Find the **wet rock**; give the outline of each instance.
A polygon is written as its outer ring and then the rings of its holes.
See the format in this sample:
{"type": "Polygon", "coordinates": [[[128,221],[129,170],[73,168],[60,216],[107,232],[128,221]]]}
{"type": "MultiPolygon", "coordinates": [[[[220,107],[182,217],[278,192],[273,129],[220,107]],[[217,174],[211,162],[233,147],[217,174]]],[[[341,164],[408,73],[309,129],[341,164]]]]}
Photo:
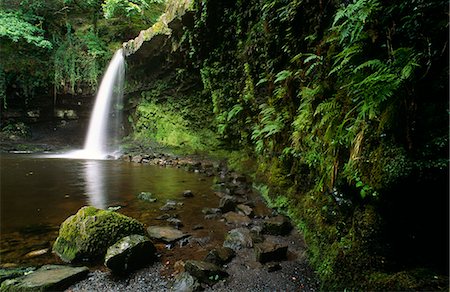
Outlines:
{"type": "Polygon", "coordinates": [[[146,229],[150,238],[153,238],[167,243],[171,243],[186,237],[188,237],[191,235],[187,234],[186,234],[179,230],[172,227],[152,226],[151,226],[146,229]]]}
{"type": "Polygon", "coordinates": [[[195,225],[192,227],[192,230],[197,230],[204,229],[204,226],[199,224],[195,225]]]}
{"type": "Polygon", "coordinates": [[[248,217],[244,215],[236,213],[237,212],[229,212],[223,215],[227,223],[237,225],[243,226],[247,226],[251,223],[251,219],[248,217]]]}
{"type": "Polygon", "coordinates": [[[132,158],[130,155],[125,154],[123,155],[119,158],[119,159],[123,161],[130,162],[131,162],[132,158]]]}
{"type": "Polygon", "coordinates": [[[209,215],[205,215],[204,219],[207,220],[211,220],[220,218],[222,216],[219,214],[207,214],[209,215]]]}
{"type": "Polygon", "coordinates": [[[207,207],[202,209],[202,213],[206,215],[213,214],[220,214],[221,212],[222,211],[218,208],[209,208],[207,207]]]}
{"type": "Polygon", "coordinates": [[[172,218],[172,216],[170,214],[166,213],[164,214],[159,216],[154,219],[159,220],[166,220],[170,218],[172,218]]]}
{"type": "Polygon", "coordinates": [[[178,229],[184,226],[181,221],[180,219],[174,218],[168,218],[166,221],[172,226],[173,226],[178,229]]]}
{"type": "Polygon", "coordinates": [[[188,273],[184,272],[180,274],[179,274],[175,277],[175,281],[172,287],[172,291],[177,292],[188,292],[199,291],[203,290],[199,282],[192,276],[188,273]]]}
{"type": "Polygon", "coordinates": [[[205,261],[221,266],[229,262],[235,257],[235,253],[233,249],[226,247],[221,247],[213,249],[209,252],[205,258],[205,261]]]}
{"type": "Polygon", "coordinates": [[[194,197],[194,195],[192,191],[190,190],[185,190],[183,193],[183,197],[189,198],[194,197]]]}
{"type": "Polygon", "coordinates": [[[157,200],[151,192],[142,192],[138,195],[138,199],[149,202],[156,202],[157,200]]]}
{"type": "Polygon", "coordinates": [[[106,209],[109,211],[113,211],[114,212],[122,208],[122,206],[110,206],[106,209]]]}
{"type": "Polygon", "coordinates": [[[142,163],[143,159],[144,159],[142,155],[135,155],[137,156],[133,156],[131,160],[132,162],[137,163],[142,163]]]}
{"type": "Polygon", "coordinates": [[[205,261],[200,261],[188,260],[185,264],[185,271],[202,283],[210,284],[210,285],[228,276],[226,272],[216,265],[205,261]]]}
{"type": "Polygon", "coordinates": [[[253,214],[253,209],[250,207],[244,204],[239,204],[235,207],[237,207],[237,209],[245,215],[251,217],[253,217],[254,213],[253,214]]]}
{"type": "Polygon", "coordinates": [[[31,267],[27,268],[14,268],[0,269],[0,284],[4,281],[6,280],[15,278],[20,277],[35,270],[35,268],[31,267]]]}
{"type": "Polygon", "coordinates": [[[282,269],[281,265],[278,263],[271,263],[267,264],[267,271],[270,272],[274,272],[282,269]]]}
{"type": "Polygon", "coordinates": [[[131,235],[123,238],[108,248],[105,258],[104,264],[114,272],[122,272],[135,269],[143,266],[153,261],[155,257],[156,249],[150,239],[141,235],[131,235]]]}
{"type": "Polygon", "coordinates": [[[273,217],[265,220],[263,224],[263,231],[261,231],[265,234],[278,235],[288,235],[292,229],[292,226],[288,220],[288,219],[283,216],[279,215],[280,216],[273,217]]]}
{"type": "Polygon", "coordinates": [[[220,200],[219,205],[219,209],[224,213],[232,211],[234,211],[236,207],[236,201],[234,197],[228,195],[224,195],[220,200]]]}
{"type": "Polygon", "coordinates": [[[107,248],[123,237],[133,234],[138,234],[145,235],[146,233],[143,224],[134,219],[115,212],[98,209],[94,207],[82,207],[76,214],[69,217],[62,223],[59,231],[59,235],[53,246],[53,250],[63,261],[70,262],[78,261],[86,259],[94,259],[103,256],[106,252],[107,248]]]}
{"type": "Polygon", "coordinates": [[[49,248],[45,248],[43,249],[32,251],[30,252],[25,255],[25,258],[32,258],[47,254],[49,252],[49,248]]]}
{"type": "Polygon", "coordinates": [[[287,245],[282,245],[269,241],[265,241],[265,242],[258,244],[255,245],[255,252],[256,260],[262,263],[264,263],[274,261],[281,261],[286,259],[287,257],[287,252],[288,248],[287,245]]]}
{"type": "Polygon", "coordinates": [[[33,272],[24,276],[4,281],[0,288],[1,291],[56,291],[63,290],[87,275],[89,271],[87,267],[73,267],[58,265],[46,265],[33,272]]]}
{"type": "Polygon", "coordinates": [[[170,200],[168,200],[165,205],[160,208],[161,211],[164,211],[175,210],[177,205],[177,202],[170,200]]]}
{"type": "Polygon", "coordinates": [[[236,251],[242,248],[249,248],[253,247],[253,240],[249,229],[245,228],[237,228],[229,231],[223,244],[223,247],[227,247],[232,249],[236,251]]]}

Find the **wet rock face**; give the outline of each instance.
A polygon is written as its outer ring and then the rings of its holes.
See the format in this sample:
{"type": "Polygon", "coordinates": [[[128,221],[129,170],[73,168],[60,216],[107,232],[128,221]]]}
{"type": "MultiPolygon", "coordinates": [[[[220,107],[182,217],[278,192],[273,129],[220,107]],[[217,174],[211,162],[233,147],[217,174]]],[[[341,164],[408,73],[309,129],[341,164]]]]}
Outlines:
{"type": "Polygon", "coordinates": [[[141,235],[131,235],[123,238],[110,247],[108,249],[105,258],[104,264],[114,272],[120,273],[138,268],[152,262],[155,258],[156,249],[150,239],[141,235]]]}
{"type": "Polygon", "coordinates": [[[210,284],[211,285],[224,278],[229,274],[216,265],[208,262],[202,261],[198,261],[190,260],[185,262],[185,270],[192,276],[202,283],[210,284]]]}
{"type": "Polygon", "coordinates": [[[63,290],[72,284],[86,276],[89,271],[87,267],[73,267],[57,265],[46,265],[31,273],[21,277],[4,281],[0,288],[1,291],[54,291],[63,290]]]}
{"type": "Polygon", "coordinates": [[[94,207],[83,207],[75,214],[66,219],[62,224],[59,231],[59,235],[53,246],[53,250],[64,262],[73,262],[98,258],[102,256],[106,253],[107,248],[123,237],[133,234],[145,235],[146,233],[143,224],[134,219],[115,212],[98,209],[94,207]]]}
{"type": "Polygon", "coordinates": [[[247,226],[251,223],[251,219],[248,217],[244,215],[239,214],[235,212],[229,212],[223,215],[223,216],[228,224],[231,224],[241,226],[247,226]]]}

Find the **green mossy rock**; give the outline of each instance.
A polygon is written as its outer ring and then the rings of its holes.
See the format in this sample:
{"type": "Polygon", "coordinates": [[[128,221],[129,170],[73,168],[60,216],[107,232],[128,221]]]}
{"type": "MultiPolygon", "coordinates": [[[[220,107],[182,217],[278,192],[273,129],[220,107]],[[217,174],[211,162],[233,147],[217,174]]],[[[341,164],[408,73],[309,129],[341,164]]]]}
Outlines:
{"type": "Polygon", "coordinates": [[[115,243],[120,239],[126,236],[133,234],[145,235],[146,233],[143,224],[134,219],[115,212],[98,209],[94,207],[88,206],[80,209],[76,214],[69,217],[62,223],[59,231],[59,235],[53,246],[53,250],[64,262],[75,262],[84,259],[92,260],[103,256],[106,252],[107,248],[115,243]]]}

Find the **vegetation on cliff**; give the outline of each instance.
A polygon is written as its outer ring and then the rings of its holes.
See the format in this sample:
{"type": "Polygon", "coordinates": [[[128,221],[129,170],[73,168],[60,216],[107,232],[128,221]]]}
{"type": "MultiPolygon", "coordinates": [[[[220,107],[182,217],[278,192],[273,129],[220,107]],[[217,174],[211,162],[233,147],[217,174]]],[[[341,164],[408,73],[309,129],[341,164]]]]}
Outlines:
{"type": "MultiPolygon", "coordinates": [[[[257,187],[272,206],[289,215],[303,232],[310,249],[310,260],[318,272],[326,289],[431,289],[446,288],[448,281],[439,274],[447,274],[448,254],[448,75],[447,6],[445,1],[405,1],[398,3],[374,0],[338,1],[194,1],[192,21],[187,17],[184,34],[171,37],[178,50],[170,56],[173,72],[183,72],[175,83],[166,77],[153,76],[165,89],[157,99],[146,97],[157,92],[150,88],[137,110],[137,133],[148,133],[155,139],[168,128],[154,126],[168,120],[168,115],[155,112],[177,114],[169,120],[176,121],[184,115],[169,108],[181,99],[163,99],[184,82],[200,77],[203,87],[200,95],[185,95],[181,106],[194,117],[202,117],[195,129],[211,129],[211,119],[221,148],[236,151],[247,160],[257,161],[256,168],[242,167],[245,172],[252,168],[257,187]],[[196,100],[200,99],[210,111],[197,115],[196,100]]],[[[177,146],[200,140],[207,145],[208,135],[193,135],[177,146]]],[[[244,165],[244,160],[235,159],[235,166],[244,165]]]]}

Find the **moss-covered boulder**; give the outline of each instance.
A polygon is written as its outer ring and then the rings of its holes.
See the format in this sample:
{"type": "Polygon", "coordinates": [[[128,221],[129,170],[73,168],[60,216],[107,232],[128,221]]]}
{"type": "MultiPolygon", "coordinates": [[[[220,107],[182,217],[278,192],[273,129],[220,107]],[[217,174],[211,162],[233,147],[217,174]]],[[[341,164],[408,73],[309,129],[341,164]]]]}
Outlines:
{"type": "Polygon", "coordinates": [[[88,206],[80,209],[76,214],[69,217],[62,223],[59,231],[59,235],[53,246],[53,250],[64,262],[75,262],[84,259],[92,260],[104,256],[108,247],[116,243],[119,239],[132,234],[146,235],[146,232],[143,224],[134,219],[115,212],[98,209],[94,207],[88,206]]]}

